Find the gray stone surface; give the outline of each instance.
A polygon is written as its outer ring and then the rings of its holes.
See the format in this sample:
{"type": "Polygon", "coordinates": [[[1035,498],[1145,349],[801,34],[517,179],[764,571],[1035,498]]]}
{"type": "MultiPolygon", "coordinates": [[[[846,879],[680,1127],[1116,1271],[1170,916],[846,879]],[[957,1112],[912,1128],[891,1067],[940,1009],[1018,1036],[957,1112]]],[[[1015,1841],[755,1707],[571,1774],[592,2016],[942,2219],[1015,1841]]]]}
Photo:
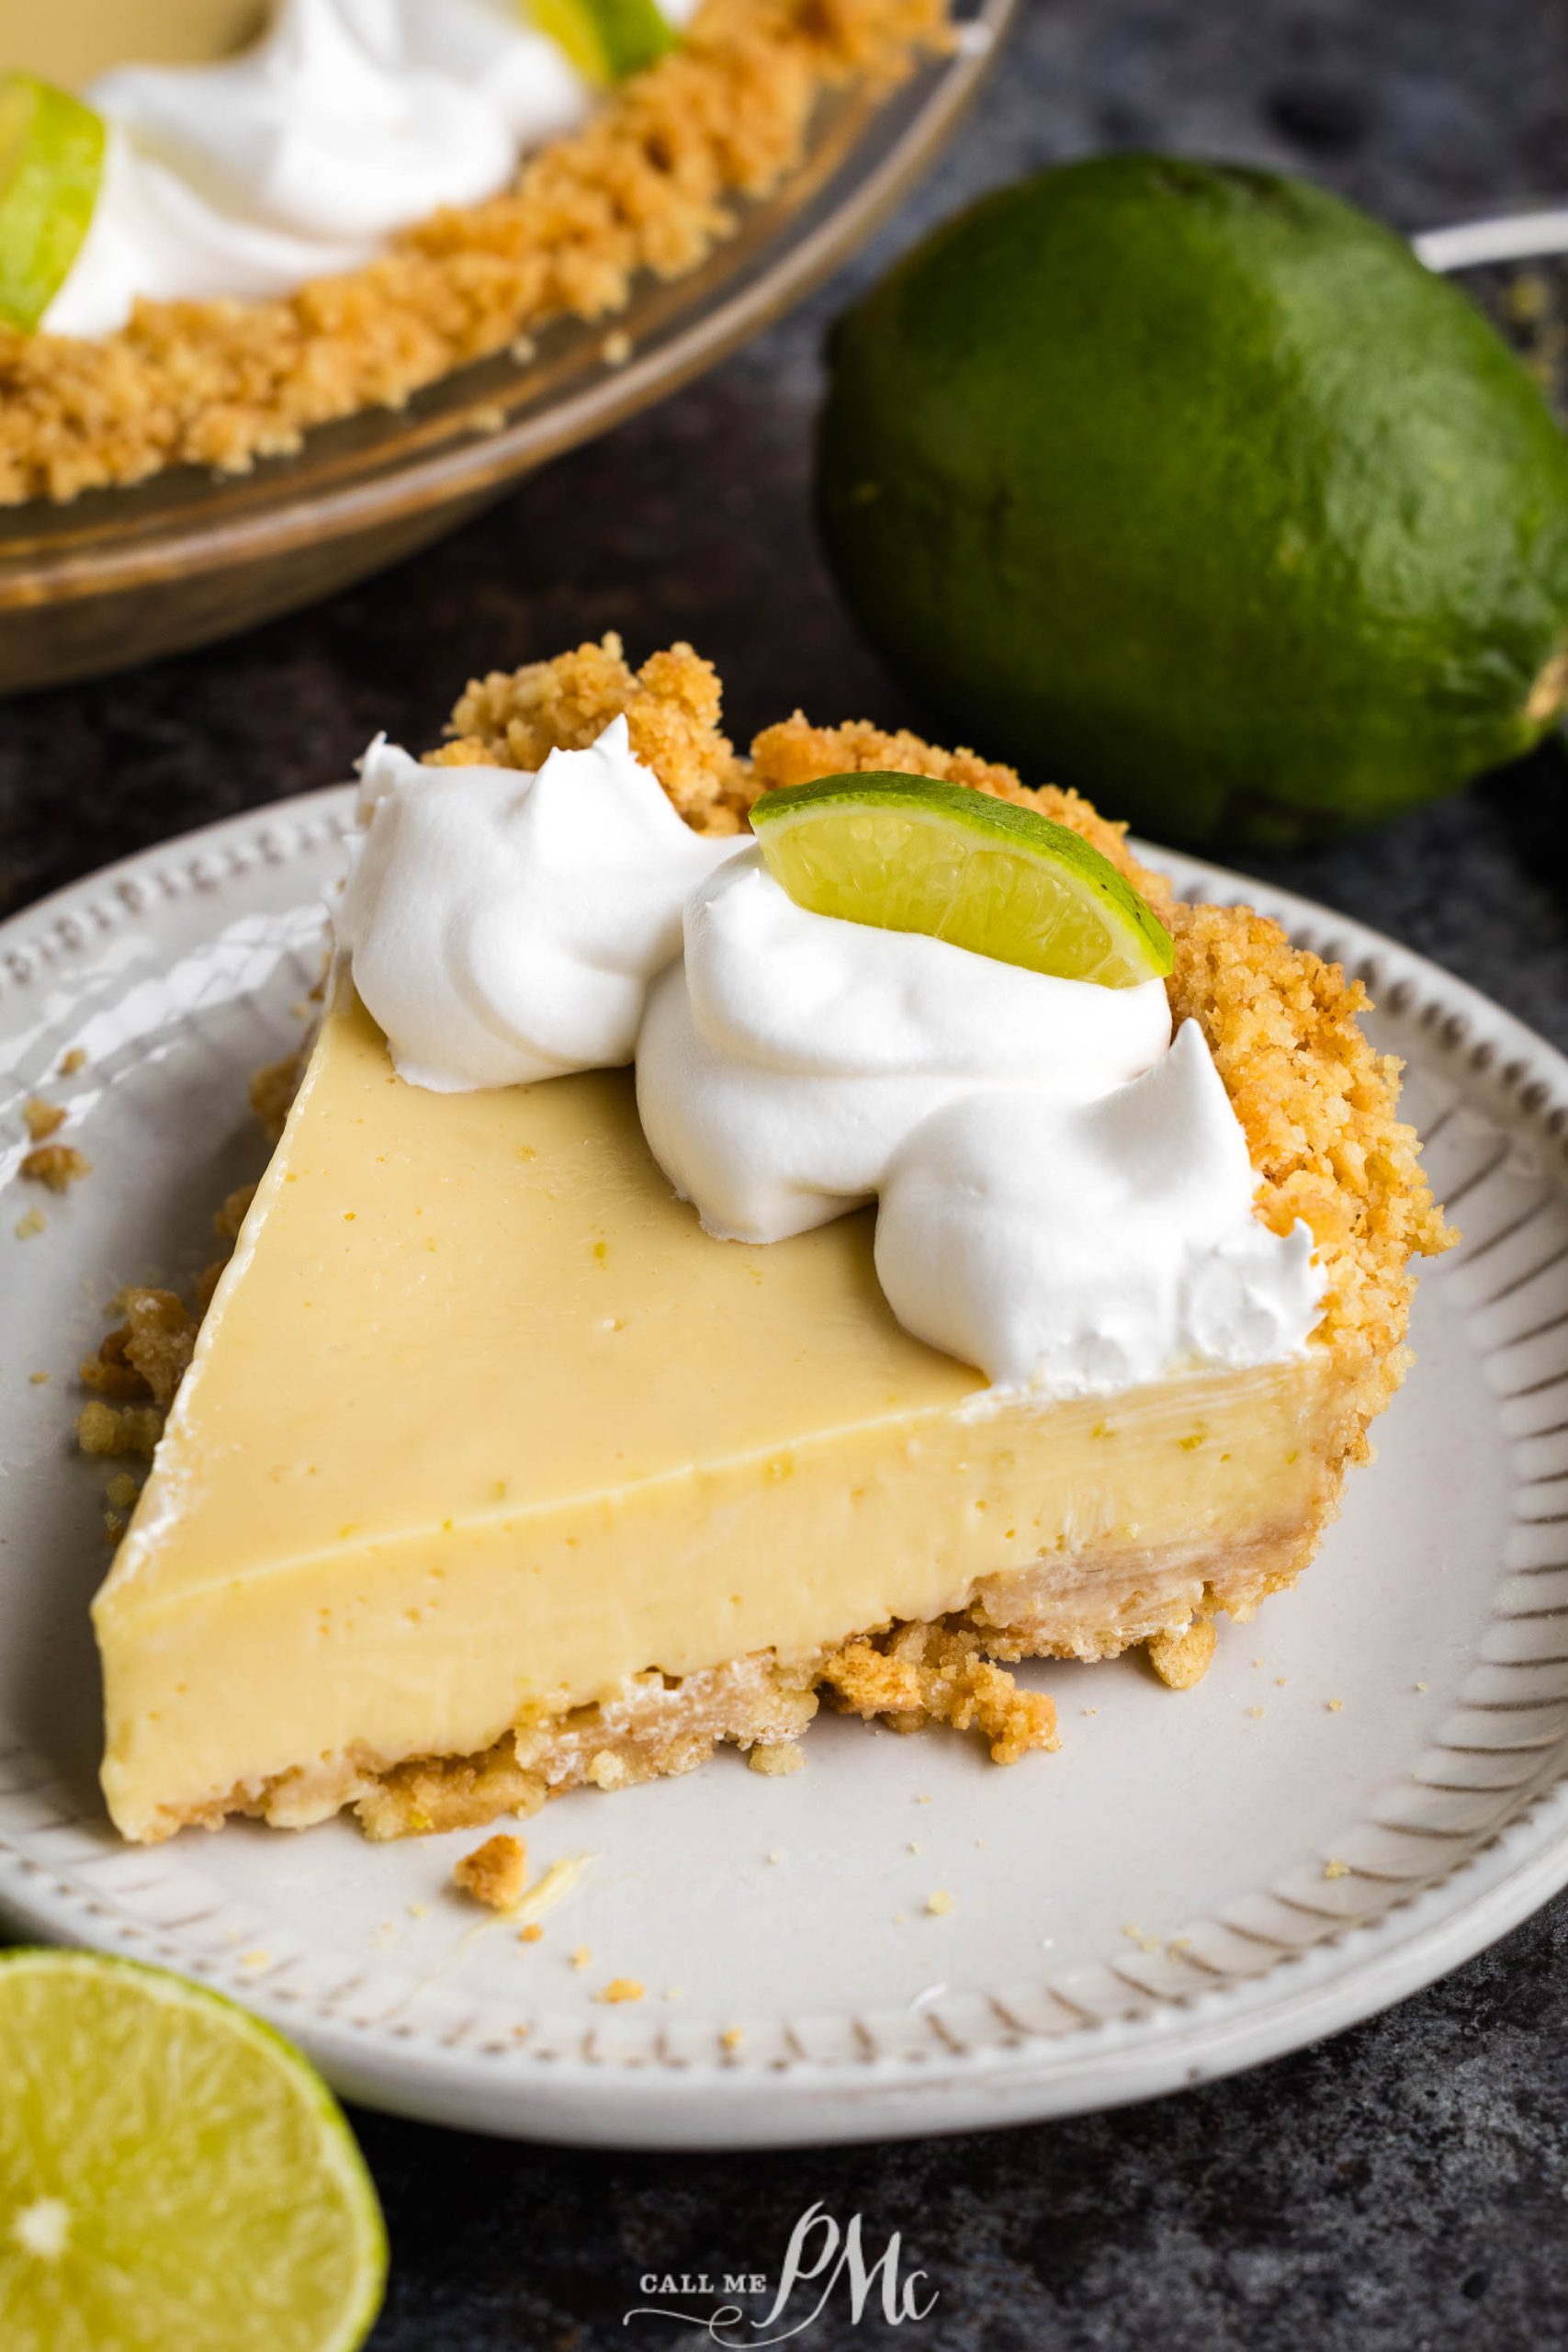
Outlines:
{"type": "MultiPolygon", "coordinates": [[[[1410,228],[1568,187],[1568,9],[1540,0],[1038,0],[975,121],[917,201],[827,295],[701,384],[536,479],[465,533],[334,603],[197,657],[0,709],[0,911],[172,831],[338,776],[375,727],[427,741],[464,675],[619,627],[635,654],[685,634],[720,661],[738,736],[798,700],[820,714],[921,719],[850,636],[812,547],[806,504],[822,322],[920,227],[986,186],[1097,145],[1145,143],[1239,156],[1314,173],[1410,228]]],[[[1568,1905],[1559,1904],[1439,1986],[1335,2041],[1233,2082],[1122,2113],[953,2143],[741,2158],[622,2157],[533,2151],[367,2116],[359,2120],[393,2228],[395,2278],[375,2352],[587,2352],[698,2340],[667,2321],[621,2325],[643,2270],[774,2268],[794,2217],[815,2198],[878,2240],[895,2228],[941,2297],[928,2320],[896,2330],[850,2323],[841,2301],[799,2339],[821,2351],[895,2341],[954,2352],[1118,2352],[1123,2346],[1399,2352],[1463,2344],[1512,2352],[1568,2343],[1568,1905]]],[[[1562,1041],[1568,1037],[1568,831],[1559,751],[1355,847],[1280,864],[1277,876],[1418,946],[1562,1041]]]]}

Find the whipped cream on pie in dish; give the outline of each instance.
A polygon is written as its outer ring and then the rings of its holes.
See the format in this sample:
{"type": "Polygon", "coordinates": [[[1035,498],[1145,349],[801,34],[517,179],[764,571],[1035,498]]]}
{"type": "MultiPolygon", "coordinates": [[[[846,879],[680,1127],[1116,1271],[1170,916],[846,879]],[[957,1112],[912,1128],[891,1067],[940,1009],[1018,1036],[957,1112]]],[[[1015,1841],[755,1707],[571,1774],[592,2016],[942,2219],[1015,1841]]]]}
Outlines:
{"type": "Polygon", "coordinates": [[[914,1336],[985,1372],[995,1387],[1066,1396],[1110,1393],[1186,1368],[1280,1363],[1304,1350],[1319,1317],[1324,1282],[1304,1222],[1280,1237],[1253,1215],[1258,1176],[1201,1030],[1189,1020],[1174,1038],[1163,981],[1116,989],[1035,973],[932,938],[817,915],[793,902],[747,837],[705,839],[683,825],[617,718],[589,751],[552,752],[536,776],[499,767],[425,767],[378,740],[361,763],[364,835],[338,925],[361,999],[384,1030],[401,1077],[448,1092],[636,1062],[638,1113],[653,1156],[716,1238],[777,1243],[878,1198],[875,1272],[895,1315],[914,1336]]]}
{"type": "MultiPolygon", "coordinates": [[[[205,66],[122,66],[102,76],[84,95],[109,125],[104,176],[88,235],[42,322],[54,334],[102,336],[125,323],[135,300],[271,296],[367,262],[392,235],[445,206],[478,203],[505,186],[523,154],[586,120],[597,94],[555,40],[531,24],[521,0],[282,0],[261,40],[237,57],[205,66]]],[[[695,0],[660,0],[671,23],[683,22],[695,0]]]]}

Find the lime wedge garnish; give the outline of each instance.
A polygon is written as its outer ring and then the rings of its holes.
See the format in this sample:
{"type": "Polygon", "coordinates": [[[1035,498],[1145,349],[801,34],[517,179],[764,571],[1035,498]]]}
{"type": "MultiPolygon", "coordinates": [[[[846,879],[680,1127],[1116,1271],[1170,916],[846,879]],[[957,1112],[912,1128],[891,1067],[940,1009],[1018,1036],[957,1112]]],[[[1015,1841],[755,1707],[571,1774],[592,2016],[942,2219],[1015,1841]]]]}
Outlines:
{"type": "Polygon", "coordinates": [[[606,87],[645,68],[678,43],[678,34],[653,0],[522,0],[527,14],[539,29],[552,38],[586,79],[599,87],[606,87]]]}
{"type": "Polygon", "coordinates": [[[986,956],[1052,976],[1122,988],[1171,972],[1172,941],[1145,902],[1105,857],[1070,829],[1022,807],[970,788],[902,774],[846,774],[764,793],[751,808],[751,821],[770,869],[795,902],[812,911],[886,929],[924,933],[986,956]]]}
{"type": "Polygon", "coordinates": [[[101,180],[106,133],[103,119],[75,97],[34,76],[15,72],[0,74],[0,322],[27,334],[34,331],[70,271],[91,220],[101,180]]]}
{"type": "Polygon", "coordinates": [[[25,1950],[0,1955],[0,2334],[6,2352],[355,2352],[376,2320],[386,2276],[386,2239],[375,2191],[342,2112],[312,2068],[275,2032],[227,2001],[165,1972],[89,1953],[25,1950]]]}

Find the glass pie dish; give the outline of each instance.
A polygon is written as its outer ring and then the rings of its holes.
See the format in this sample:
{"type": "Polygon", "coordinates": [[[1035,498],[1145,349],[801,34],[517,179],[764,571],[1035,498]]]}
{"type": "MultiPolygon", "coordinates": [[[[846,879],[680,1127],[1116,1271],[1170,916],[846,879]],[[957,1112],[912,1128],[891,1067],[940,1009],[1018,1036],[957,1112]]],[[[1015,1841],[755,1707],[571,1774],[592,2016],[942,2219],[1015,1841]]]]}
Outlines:
{"type": "Polygon", "coordinates": [[[740,205],[737,229],[693,271],[669,281],[644,276],[626,308],[608,321],[561,320],[541,331],[530,357],[499,354],[446,376],[398,410],[374,409],[310,431],[300,450],[235,475],[179,467],[135,487],[89,491],[66,505],[38,500],[0,512],[0,694],[133,666],[257,625],[386,567],[467,519],[536,466],[621,422],[714,364],[801,299],[874,231],[937,155],[976,89],[1020,0],[964,0],[953,12],[956,40],[947,54],[924,60],[891,91],[859,81],[829,94],[818,106],[803,161],[766,198],[740,205]]]}

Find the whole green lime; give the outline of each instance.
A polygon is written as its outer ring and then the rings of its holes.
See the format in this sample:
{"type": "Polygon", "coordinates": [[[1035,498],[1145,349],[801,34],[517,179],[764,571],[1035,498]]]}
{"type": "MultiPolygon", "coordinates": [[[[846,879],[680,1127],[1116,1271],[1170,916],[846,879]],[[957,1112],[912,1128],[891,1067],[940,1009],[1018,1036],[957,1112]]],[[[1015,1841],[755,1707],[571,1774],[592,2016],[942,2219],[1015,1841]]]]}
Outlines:
{"type": "Polygon", "coordinates": [[[1030,776],[1076,784],[1149,831],[1190,842],[1280,847],[1320,840],[1424,803],[1531,746],[1568,699],[1568,447],[1531,379],[1462,294],[1419,266],[1401,238],[1320,189],[1252,170],[1122,153],[1052,171],[982,200],[913,251],[838,323],[818,452],[818,513],[829,557],[852,609],[893,669],[976,744],[1017,759],[1030,776]]]}

